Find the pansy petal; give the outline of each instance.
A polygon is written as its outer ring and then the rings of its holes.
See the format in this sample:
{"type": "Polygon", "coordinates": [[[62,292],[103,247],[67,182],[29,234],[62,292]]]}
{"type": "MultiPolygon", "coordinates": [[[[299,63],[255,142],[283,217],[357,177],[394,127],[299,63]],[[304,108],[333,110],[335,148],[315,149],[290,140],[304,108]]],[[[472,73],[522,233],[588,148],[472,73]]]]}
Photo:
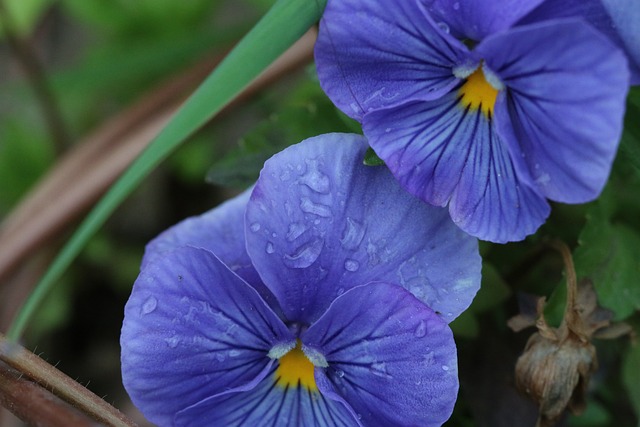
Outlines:
{"type": "Polygon", "coordinates": [[[508,29],[517,21],[539,5],[545,0],[435,0],[419,0],[428,5],[428,10],[436,21],[441,20],[449,26],[452,32],[461,38],[465,38],[475,41],[479,41],[491,34],[508,29]]]}
{"type": "Polygon", "coordinates": [[[155,258],[146,265],[136,281],[130,298],[126,305],[121,337],[123,382],[134,403],[150,421],[167,426],[177,411],[230,388],[245,386],[255,380],[269,363],[268,353],[274,345],[295,340],[288,329],[263,301],[256,291],[231,271],[209,251],[189,247],[182,247],[155,258]]]}
{"type": "Polygon", "coordinates": [[[631,84],[640,84],[640,6],[636,0],[546,0],[518,23],[518,25],[523,25],[562,18],[578,17],[582,18],[608,37],[614,43],[625,50],[630,61],[629,65],[632,73],[631,84]]]}
{"type": "Polygon", "coordinates": [[[377,111],[366,116],[363,126],[371,145],[388,166],[404,188],[413,194],[431,204],[443,206],[448,203],[451,216],[454,222],[466,232],[481,239],[496,242],[503,242],[519,240],[532,233],[543,223],[550,210],[544,199],[526,184],[526,178],[518,174],[506,148],[496,135],[489,119],[478,109],[473,110],[462,105],[458,93],[454,92],[436,101],[413,103],[390,109],[377,111]]]}
{"type": "MultiPolygon", "coordinates": [[[[636,85],[640,85],[640,3],[636,0],[602,0],[604,6],[612,20],[613,25],[607,28],[613,28],[621,39],[628,58],[630,62],[631,76],[631,84],[636,85]]],[[[610,36],[613,41],[616,42],[615,38],[610,36]]]]}
{"type": "Polygon", "coordinates": [[[312,138],[286,149],[266,162],[247,207],[247,248],[256,268],[281,305],[288,320],[310,323],[322,314],[333,300],[347,289],[376,280],[381,280],[405,286],[423,301],[450,321],[468,307],[479,286],[480,262],[476,240],[462,232],[451,222],[446,210],[430,206],[413,197],[401,188],[385,167],[364,167],[362,160],[368,147],[363,137],[349,134],[328,134],[312,138]]]}
{"type": "Polygon", "coordinates": [[[311,391],[303,387],[294,387],[284,388],[276,384],[274,366],[262,382],[250,391],[228,393],[211,398],[176,413],[175,425],[182,426],[203,425],[232,427],[236,426],[291,427],[305,426],[332,427],[355,427],[359,424],[343,405],[327,398],[318,391],[311,391]]]}
{"type": "Polygon", "coordinates": [[[410,99],[434,99],[447,92],[457,81],[451,69],[466,58],[468,51],[464,45],[438,28],[417,1],[372,0],[329,0],[320,24],[319,36],[315,46],[315,59],[320,83],[327,94],[338,107],[349,116],[359,120],[368,111],[400,103],[410,99]]]}
{"type": "Polygon", "coordinates": [[[476,113],[476,129],[474,133],[474,140],[467,153],[467,161],[449,205],[450,214],[454,222],[465,231],[481,239],[499,243],[518,241],[535,232],[550,214],[550,206],[536,189],[532,188],[526,172],[519,168],[489,121],[476,113]]]}
{"type": "Polygon", "coordinates": [[[474,139],[475,123],[460,104],[457,94],[453,92],[435,101],[408,103],[395,108],[376,111],[366,116],[363,122],[363,130],[374,150],[384,161],[405,189],[423,200],[435,206],[446,206],[456,186],[466,159],[465,153],[469,150],[470,141],[474,139]]]}
{"type": "Polygon", "coordinates": [[[602,35],[581,21],[570,20],[536,24],[516,28],[506,33],[488,38],[476,48],[485,57],[486,65],[497,74],[507,87],[506,96],[497,102],[495,121],[498,132],[508,145],[513,157],[523,157],[540,193],[552,200],[571,203],[580,203],[594,199],[599,194],[607,179],[621,134],[628,83],[628,73],[624,55],[602,35]]]}
{"type": "Polygon", "coordinates": [[[263,286],[259,277],[252,265],[245,248],[244,229],[244,214],[252,189],[249,189],[203,214],[188,218],[171,227],[160,234],[147,244],[142,262],[141,269],[153,259],[166,252],[182,246],[190,246],[203,248],[215,253],[221,261],[249,283],[253,285],[263,286]]]}
{"type": "MultiPolygon", "coordinates": [[[[333,391],[349,403],[365,426],[398,426],[402,425],[439,426],[451,416],[458,389],[456,347],[451,330],[441,318],[406,290],[398,286],[381,283],[372,283],[351,289],[336,299],[324,315],[301,335],[302,344],[322,353],[327,361],[326,375],[333,386],[328,395],[333,391]]],[[[323,381],[318,381],[319,387],[323,387],[323,381]]]]}
{"type": "Polygon", "coordinates": [[[262,281],[251,262],[245,247],[245,233],[244,214],[252,187],[239,195],[229,200],[201,215],[188,218],[171,227],[163,232],[147,244],[141,266],[141,270],[152,260],[166,252],[182,246],[189,246],[201,248],[211,251],[228,267],[258,291],[261,296],[272,308],[279,310],[274,297],[262,281]]]}

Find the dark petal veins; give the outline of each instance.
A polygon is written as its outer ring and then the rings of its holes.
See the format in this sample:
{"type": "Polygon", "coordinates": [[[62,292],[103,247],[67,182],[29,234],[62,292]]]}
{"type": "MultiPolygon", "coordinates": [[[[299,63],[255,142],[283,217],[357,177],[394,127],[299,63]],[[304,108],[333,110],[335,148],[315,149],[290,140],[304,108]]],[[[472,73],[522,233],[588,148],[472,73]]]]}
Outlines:
{"type": "Polygon", "coordinates": [[[495,132],[491,120],[478,109],[472,110],[461,105],[457,92],[453,92],[437,101],[412,103],[389,109],[377,111],[366,116],[363,127],[371,145],[385,162],[405,189],[431,204],[443,206],[448,203],[451,218],[464,231],[481,239],[496,242],[520,240],[532,233],[543,223],[549,212],[549,208],[543,197],[532,188],[526,167],[518,167],[517,159],[512,159],[506,147],[495,132]]]}
{"type": "Polygon", "coordinates": [[[506,96],[498,100],[495,111],[496,129],[514,157],[524,161],[538,191],[551,200],[570,203],[581,203],[597,197],[607,180],[621,135],[629,77],[623,53],[601,34],[580,20],[557,20],[513,29],[506,33],[488,38],[476,48],[486,59],[486,63],[502,80],[507,87],[506,96]]]}
{"type": "Polygon", "coordinates": [[[416,1],[376,0],[329,0],[320,25],[319,37],[315,47],[316,66],[322,87],[335,104],[350,117],[360,120],[367,112],[415,99],[435,99],[448,91],[457,81],[451,69],[469,55],[465,46],[438,28],[416,1]]]}
{"type": "Polygon", "coordinates": [[[274,345],[295,340],[289,330],[265,303],[254,289],[232,272],[211,253],[203,249],[184,247],[162,254],[147,263],[136,281],[130,298],[126,306],[121,338],[123,383],[133,401],[149,420],[160,425],[170,425],[175,413],[200,401],[230,389],[253,387],[271,361],[266,355],[274,345]]]}
{"type": "Polygon", "coordinates": [[[458,387],[456,349],[451,330],[440,317],[403,288],[383,283],[372,283],[349,290],[336,299],[326,313],[301,336],[304,345],[317,349],[326,357],[329,367],[316,373],[316,381],[322,393],[354,410],[364,426],[439,426],[450,417],[456,398],[458,387]]]}
{"type": "Polygon", "coordinates": [[[263,380],[254,388],[248,391],[233,393],[228,393],[203,401],[176,414],[175,425],[180,426],[203,425],[232,427],[236,426],[295,427],[301,426],[310,427],[354,427],[359,424],[344,406],[325,397],[318,391],[313,392],[303,387],[294,387],[284,388],[277,385],[274,377],[275,365],[263,380]]]}

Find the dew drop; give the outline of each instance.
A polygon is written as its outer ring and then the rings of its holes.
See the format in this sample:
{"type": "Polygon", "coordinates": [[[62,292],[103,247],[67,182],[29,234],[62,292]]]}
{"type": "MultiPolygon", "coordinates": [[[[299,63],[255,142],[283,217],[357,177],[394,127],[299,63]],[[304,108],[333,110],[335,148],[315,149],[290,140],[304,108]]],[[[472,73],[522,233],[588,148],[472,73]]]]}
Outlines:
{"type": "Polygon", "coordinates": [[[157,300],[154,296],[150,296],[144,303],[141,308],[141,314],[145,315],[151,313],[156,309],[157,305],[157,300]]]}
{"type": "Polygon", "coordinates": [[[449,367],[445,365],[442,365],[442,370],[444,371],[448,371],[449,369],[449,367]]]}
{"type": "Polygon", "coordinates": [[[374,375],[385,378],[391,378],[391,376],[387,371],[386,365],[385,362],[376,362],[371,365],[371,371],[374,375]]]}
{"type": "Polygon", "coordinates": [[[427,332],[427,327],[426,323],[422,320],[421,320],[416,328],[414,332],[414,334],[417,338],[421,338],[425,336],[427,332]]]}
{"type": "Polygon", "coordinates": [[[224,362],[226,359],[225,355],[221,352],[217,352],[215,356],[218,361],[220,362],[224,362]]]}
{"type": "Polygon", "coordinates": [[[444,32],[448,34],[450,31],[450,29],[448,25],[444,22],[438,22],[436,25],[444,32]]]}
{"type": "Polygon", "coordinates": [[[233,358],[237,357],[242,353],[238,350],[236,350],[234,349],[229,351],[229,356],[233,358]]]}
{"type": "Polygon", "coordinates": [[[351,218],[347,217],[346,224],[342,237],[340,241],[342,245],[345,249],[352,250],[356,250],[359,246],[363,239],[365,232],[365,227],[361,224],[351,218]]]}
{"type": "Polygon", "coordinates": [[[335,371],[335,375],[340,378],[343,378],[345,374],[342,370],[339,369],[335,371]]]}
{"type": "Polygon", "coordinates": [[[307,197],[302,197],[300,207],[304,212],[316,215],[324,218],[328,218],[332,216],[332,213],[330,207],[319,203],[315,203],[307,197]]]}
{"type": "Polygon", "coordinates": [[[256,223],[252,223],[250,226],[251,231],[256,232],[258,232],[259,231],[261,227],[259,223],[255,222],[256,223]]]}
{"type": "Polygon", "coordinates": [[[268,242],[265,248],[266,253],[271,254],[272,254],[276,251],[275,250],[273,243],[269,242],[268,242]]]}
{"type": "Polygon", "coordinates": [[[289,225],[289,226],[286,238],[289,242],[291,242],[295,240],[304,233],[307,229],[307,227],[302,223],[293,223],[289,225]]]}
{"type": "Polygon", "coordinates": [[[355,260],[351,259],[347,259],[344,264],[344,268],[348,271],[353,272],[357,271],[359,267],[359,262],[355,260]]]}
{"type": "Polygon", "coordinates": [[[324,239],[318,237],[313,240],[306,243],[297,248],[293,254],[283,256],[284,258],[285,264],[293,268],[304,268],[308,267],[316,261],[320,254],[324,246],[324,239]]]}
{"type": "Polygon", "coordinates": [[[337,289],[337,294],[338,296],[342,295],[345,291],[346,290],[342,287],[341,287],[337,289]]]}
{"type": "Polygon", "coordinates": [[[328,177],[319,171],[318,164],[318,160],[306,160],[305,162],[307,166],[307,173],[300,178],[299,183],[305,185],[309,188],[315,192],[322,194],[328,194],[330,190],[330,182],[328,177]]]}
{"type": "Polygon", "coordinates": [[[176,335],[173,336],[173,337],[165,339],[165,341],[168,346],[169,347],[173,349],[177,347],[180,341],[180,338],[176,335]]]}

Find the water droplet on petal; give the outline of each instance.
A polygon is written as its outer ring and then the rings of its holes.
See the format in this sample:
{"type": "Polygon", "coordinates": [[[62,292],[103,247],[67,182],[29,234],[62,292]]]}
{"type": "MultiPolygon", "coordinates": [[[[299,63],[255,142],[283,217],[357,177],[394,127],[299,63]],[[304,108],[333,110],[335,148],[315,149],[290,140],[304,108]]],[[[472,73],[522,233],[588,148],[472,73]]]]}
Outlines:
{"type": "Polygon", "coordinates": [[[172,349],[177,347],[180,341],[180,339],[176,334],[175,336],[165,339],[166,344],[172,349]]]}
{"type": "Polygon", "coordinates": [[[145,314],[143,315],[149,314],[155,310],[157,306],[157,300],[154,296],[150,296],[144,303],[141,308],[141,314],[145,314]]]}
{"type": "Polygon", "coordinates": [[[319,203],[315,203],[307,197],[302,197],[300,207],[304,212],[316,215],[324,218],[328,218],[332,216],[332,213],[330,207],[319,203]]]}
{"type": "Polygon", "coordinates": [[[252,223],[250,226],[251,231],[256,232],[258,232],[259,231],[261,227],[259,223],[255,222],[256,223],[252,223]]]}
{"type": "Polygon", "coordinates": [[[376,362],[371,365],[371,371],[374,375],[385,378],[389,378],[393,377],[387,372],[387,370],[385,362],[376,362]]]}
{"type": "Polygon", "coordinates": [[[218,361],[220,362],[224,362],[226,359],[225,355],[221,352],[217,352],[215,356],[218,361]]]}
{"type": "Polygon", "coordinates": [[[344,268],[348,271],[353,272],[357,271],[359,267],[359,262],[355,260],[349,259],[347,259],[344,264],[344,268]]]}
{"type": "Polygon", "coordinates": [[[299,183],[305,185],[315,192],[322,194],[328,194],[330,190],[330,185],[329,178],[320,171],[318,165],[318,160],[306,160],[305,162],[307,166],[307,173],[300,178],[299,183]]]}
{"type": "Polygon", "coordinates": [[[335,371],[335,375],[340,378],[343,378],[345,374],[343,370],[338,369],[335,371]]]}
{"type": "Polygon", "coordinates": [[[416,328],[414,332],[414,334],[417,338],[421,338],[425,336],[427,332],[427,327],[426,323],[422,320],[421,320],[416,328]]]}
{"type": "Polygon", "coordinates": [[[265,248],[266,253],[271,254],[275,252],[274,246],[273,243],[269,242],[268,242],[265,248]]]}
{"type": "Polygon", "coordinates": [[[449,369],[449,367],[445,365],[443,365],[442,368],[443,371],[448,371],[449,369]]]}
{"type": "Polygon", "coordinates": [[[361,224],[351,218],[347,217],[346,224],[342,237],[340,241],[342,245],[345,249],[352,250],[356,250],[359,246],[363,239],[365,232],[365,227],[361,224]]]}
{"type": "Polygon", "coordinates": [[[450,29],[448,25],[444,22],[439,22],[435,24],[444,32],[448,34],[450,31],[450,29]]]}
{"type": "Polygon", "coordinates": [[[285,264],[293,268],[304,268],[308,267],[316,261],[320,254],[324,246],[324,240],[318,236],[317,238],[298,247],[294,253],[289,255],[285,255],[284,258],[285,264]]]}
{"type": "Polygon", "coordinates": [[[346,290],[342,287],[341,287],[337,289],[337,294],[338,296],[343,294],[345,291],[346,290]]]}
{"type": "Polygon", "coordinates": [[[236,350],[234,349],[229,351],[229,356],[233,358],[233,357],[237,357],[242,353],[238,350],[236,350]]]}
{"type": "Polygon", "coordinates": [[[303,223],[293,223],[289,225],[288,232],[286,236],[286,239],[290,242],[294,241],[296,239],[304,233],[307,229],[306,225],[303,223]]]}

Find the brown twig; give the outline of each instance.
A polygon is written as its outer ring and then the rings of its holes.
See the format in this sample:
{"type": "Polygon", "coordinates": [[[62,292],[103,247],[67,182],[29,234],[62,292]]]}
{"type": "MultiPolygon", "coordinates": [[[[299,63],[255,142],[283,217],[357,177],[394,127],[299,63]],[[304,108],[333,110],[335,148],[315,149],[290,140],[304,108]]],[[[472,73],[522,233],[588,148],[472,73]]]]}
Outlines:
{"type": "MultiPolygon", "coordinates": [[[[5,369],[0,384],[2,384],[2,394],[8,403],[23,404],[27,406],[20,408],[9,408],[20,416],[34,405],[29,398],[16,401],[19,387],[33,391],[32,397],[40,399],[47,399],[46,392],[47,391],[69,403],[74,407],[98,422],[115,427],[133,427],[137,425],[108,403],[37,356],[20,346],[8,340],[0,333],[0,360],[9,367],[18,372],[18,380],[22,374],[42,387],[37,390],[23,382],[12,380],[13,372],[5,369]]],[[[48,408],[54,415],[63,409],[58,405],[52,405],[57,408],[48,408]]],[[[68,423],[63,425],[69,426],[74,424],[68,423]]],[[[91,425],[86,423],[79,426],[91,425]]],[[[0,365],[0,371],[4,370],[0,365]]]]}
{"type": "Polygon", "coordinates": [[[48,82],[43,66],[31,47],[24,39],[16,35],[14,22],[4,2],[0,0],[0,19],[7,42],[24,73],[38,101],[44,119],[50,134],[54,150],[57,155],[61,155],[69,144],[70,140],[68,132],[60,110],[58,102],[48,82]]]}
{"type": "Polygon", "coordinates": [[[0,406],[4,406],[29,425],[53,427],[94,427],[96,422],[84,416],[75,409],[37,384],[24,378],[21,374],[0,361],[0,406]]]}

